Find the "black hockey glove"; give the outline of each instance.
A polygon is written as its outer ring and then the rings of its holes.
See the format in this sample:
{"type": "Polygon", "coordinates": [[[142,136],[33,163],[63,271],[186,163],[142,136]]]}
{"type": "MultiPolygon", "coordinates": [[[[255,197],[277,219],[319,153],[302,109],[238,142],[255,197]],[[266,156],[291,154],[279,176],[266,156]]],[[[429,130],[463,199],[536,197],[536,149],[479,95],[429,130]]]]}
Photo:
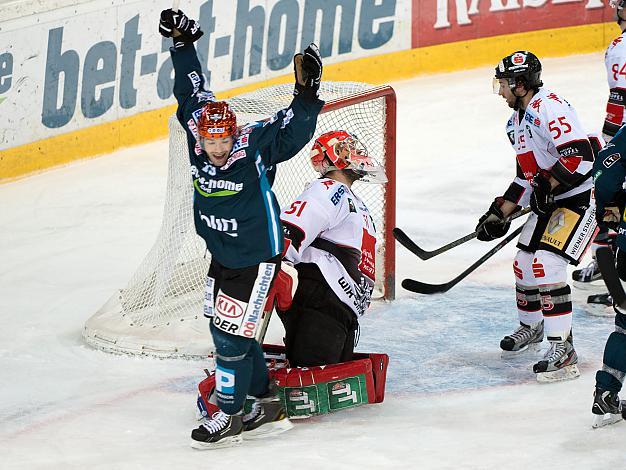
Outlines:
{"type": "Polygon", "coordinates": [[[550,175],[546,170],[542,170],[535,175],[531,184],[533,187],[533,191],[530,198],[530,204],[532,211],[540,217],[544,218],[549,216],[556,209],[550,181],[550,175]]]}
{"type": "Polygon", "coordinates": [[[322,61],[318,47],[313,42],[305,49],[304,54],[296,54],[294,57],[294,67],[295,81],[294,96],[304,94],[317,97],[320,85],[322,72],[322,61]]]}
{"type": "Polygon", "coordinates": [[[198,22],[187,17],[181,9],[175,12],[171,9],[166,9],[161,12],[159,26],[159,31],[162,36],[167,37],[172,37],[176,48],[181,47],[186,44],[196,42],[203,34],[198,22]],[[178,30],[179,36],[173,37],[174,33],[174,29],[178,30]]]}
{"type": "Polygon", "coordinates": [[[602,209],[599,207],[597,207],[596,212],[596,220],[599,227],[605,227],[612,230],[617,231],[619,227],[621,220],[621,215],[623,211],[619,207],[615,205],[611,205],[602,209]]]}
{"type": "Polygon", "coordinates": [[[475,230],[477,233],[477,239],[481,241],[489,241],[494,240],[503,236],[507,233],[511,225],[511,221],[506,221],[500,208],[504,201],[503,197],[499,197],[494,200],[486,213],[482,216],[480,218],[475,230]]]}

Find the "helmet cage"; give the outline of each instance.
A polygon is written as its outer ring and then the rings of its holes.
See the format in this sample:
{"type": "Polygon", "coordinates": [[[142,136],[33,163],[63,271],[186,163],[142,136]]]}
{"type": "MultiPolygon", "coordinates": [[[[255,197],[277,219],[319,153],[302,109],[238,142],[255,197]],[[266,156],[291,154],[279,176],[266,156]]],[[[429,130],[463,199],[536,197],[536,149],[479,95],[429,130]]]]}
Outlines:
{"type": "Polygon", "coordinates": [[[364,144],[354,136],[346,131],[330,131],[317,138],[311,151],[311,162],[315,170],[323,175],[332,170],[346,170],[351,171],[357,175],[359,180],[363,182],[380,183],[386,183],[387,179],[383,168],[380,163],[370,156],[364,144]]]}

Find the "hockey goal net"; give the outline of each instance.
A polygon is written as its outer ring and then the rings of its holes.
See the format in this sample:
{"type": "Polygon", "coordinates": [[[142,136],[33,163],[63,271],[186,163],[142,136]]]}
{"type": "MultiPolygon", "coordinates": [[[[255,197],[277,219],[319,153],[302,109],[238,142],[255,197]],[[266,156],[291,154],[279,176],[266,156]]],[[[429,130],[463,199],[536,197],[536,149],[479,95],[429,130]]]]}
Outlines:
{"type": "MultiPolygon", "coordinates": [[[[204,288],[210,261],[204,242],[195,232],[192,213],[193,188],[191,182],[185,132],[173,115],[169,122],[169,167],[163,221],[157,240],[124,289],[119,290],[85,323],[82,337],[93,347],[110,352],[167,357],[205,357],[213,351],[207,320],[203,315],[204,288]]],[[[384,164],[389,181],[386,185],[355,183],[353,189],[366,203],[374,219],[380,242],[378,246],[375,297],[392,299],[394,295],[395,250],[391,231],[395,224],[395,131],[396,103],[394,90],[388,86],[373,88],[362,83],[344,82],[323,82],[319,93],[326,103],[318,119],[315,136],[334,129],[346,129],[356,135],[365,145],[371,155],[384,164]]],[[[237,114],[239,124],[266,118],[289,104],[292,98],[292,85],[278,85],[235,97],[228,101],[237,114]]],[[[289,206],[303,190],[306,183],[318,177],[309,164],[309,153],[312,143],[308,143],[296,157],[279,165],[276,179],[273,187],[281,207],[289,206]]]]}

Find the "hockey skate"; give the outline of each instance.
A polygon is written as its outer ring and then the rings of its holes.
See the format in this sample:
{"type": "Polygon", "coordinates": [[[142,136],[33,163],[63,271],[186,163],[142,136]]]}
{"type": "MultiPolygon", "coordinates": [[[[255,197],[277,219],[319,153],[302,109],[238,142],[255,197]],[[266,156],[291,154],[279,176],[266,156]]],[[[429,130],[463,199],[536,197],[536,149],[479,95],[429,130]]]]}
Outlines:
{"type": "Polygon", "coordinates": [[[616,423],[622,420],[623,418],[622,414],[626,412],[623,408],[622,403],[619,399],[617,392],[608,391],[598,387],[596,387],[594,393],[594,401],[592,407],[593,418],[592,427],[595,428],[599,428],[616,423]]]}
{"type": "Polygon", "coordinates": [[[615,315],[615,311],[613,309],[613,299],[609,293],[604,293],[602,294],[596,294],[588,296],[587,300],[587,304],[585,305],[585,309],[590,315],[597,316],[612,317],[615,315]]]}
{"type": "Polygon", "coordinates": [[[587,289],[600,287],[602,284],[602,275],[595,258],[587,267],[573,271],[572,276],[574,286],[580,289],[587,289]]]}
{"type": "Polygon", "coordinates": [[[250,440],[263,438],[279,434],[292,428],[293,425],[287,416],[284,408],[277,393],[276,386],[272,383],[268,392],[267,396],[256,399],[250,412],[243,417],[244,432],[243,437],[250,440]]]}
{"type": "Polygon", "coordinates": [[[227,415],[220,410],[213,414],[211,418],[206,420],[197,428],[192,431],[191,436],[192,440],[191,447],[199,450],[214,449],[234,446],[242,442],[243,425],[241,415],[227,415]]]}
{"type": "Polygon", "coordinates": [[[540,344],[543,340],[543,319],[540,323],[533,327],[520,322],[520,326],[515,330],[513,334],[505,336],[500,342],[500,346],[502,350],[501,357],[504,358],[514,356],[526,350],[537,350],[540,344]]]}
{"type": "Polygon", "coordinates": [[[573,346],[572,336],[570,335],[566,341],[559,342],[551,341],[550,347],[542,360],[533,365],[533,369],[539,382],[545,383],[561,381],[574,379],[581,376],[577,366],[578,359],[577,354],[573,346]]]}

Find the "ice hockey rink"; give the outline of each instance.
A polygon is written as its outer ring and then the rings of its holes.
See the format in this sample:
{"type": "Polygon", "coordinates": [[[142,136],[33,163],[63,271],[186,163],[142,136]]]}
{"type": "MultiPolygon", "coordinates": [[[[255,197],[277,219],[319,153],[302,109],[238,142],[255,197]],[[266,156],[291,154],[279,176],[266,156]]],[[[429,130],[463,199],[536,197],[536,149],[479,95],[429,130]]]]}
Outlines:
{"type": "MultiPolygon", "coordinates": [[[[626,422],[592,431],[590,411],[595,372],[600,366],[604,344],[613,327],[613,318],[590,316],[577,302],[574,312],[574,336],[582,378],[564,383],[538,384],[530,368],[541,353],[529,353],[511,360],[500,359],[499,340],[516,326],[516,315],[511,264],[515,248],[509,245],[474,274],[443,296],[420,296],[401,290],[400,281],[407,277],[429,282],[446,282],[468,266],[492,245],[473,241],[426,262],[397,246],[397,299],[390,303],[377,302],[361,322],[360,352],[388,352],[390,360],[385,402],[296,422],[295,429],[274,439],[249,442],[234,448],[201,452],[189,448],[189,433],[195,426],[196,385],[209,361],[162,360],[111,355],[87,347],[80,338],[84,323],[118,288],[123,287],[154,242],[161,223],[168,154],[166,139],[59,168],[0,186],[0,469],[186,469],[197,468],[248,469],[396,468],[419,469],[485,469],[520,468],[626,469],[626,422]]],[[[514,155],[503,128],[511,112],[501,97],[491,94],[492,67],[424,77],[392,83],[398,97],[397,224],[430,250],[471,231],[494,197],[504,192],[514,173],[514,155]]],[[[544,85],[573,103],[587,131],[600,131],[608,91],[601,53],[544,60],[544,85]]],[[[575,292],[575,299],[584,299],[588,292],[575,292]]]]}

